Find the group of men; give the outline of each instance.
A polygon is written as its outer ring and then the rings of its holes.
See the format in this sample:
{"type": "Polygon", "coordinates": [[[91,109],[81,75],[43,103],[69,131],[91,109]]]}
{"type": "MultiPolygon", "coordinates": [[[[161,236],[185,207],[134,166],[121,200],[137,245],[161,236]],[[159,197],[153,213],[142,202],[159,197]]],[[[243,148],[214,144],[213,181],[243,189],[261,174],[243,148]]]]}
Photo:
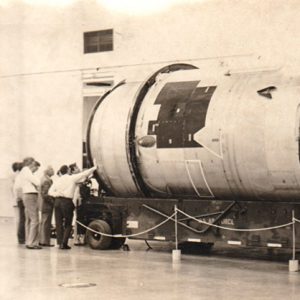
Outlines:
{"type": "Polygon", "coordinates": [[[40,180],[35,174],[41,164],[31,157],[27,157],[20,163],[13,163],[12,168],[16,175],[15,176],[13,186],[13,193],[16,201],[17,217],[17,236],[19,244],[26,244],[26,249],[42,249],[42,247],[48,247],[55,246],[50,243],[51,237],[51,222],[54,209],[55,217],[57,245],[62,249],[72,249],[68,244],[72,229],[73,214],[75,206],[73,201],[76,197],[76,188],[78,184],[85,181],[97,168],[96,162],[94,160],[94,167],[81,172],[75,163],[69,166],[63,164],[57,173],[57,178],[53,181],[54,169],[50,166],[45,169],[43,177],[40,180]],[[39,217],[39,209],[41,212],[41,220],[39,217]]]}

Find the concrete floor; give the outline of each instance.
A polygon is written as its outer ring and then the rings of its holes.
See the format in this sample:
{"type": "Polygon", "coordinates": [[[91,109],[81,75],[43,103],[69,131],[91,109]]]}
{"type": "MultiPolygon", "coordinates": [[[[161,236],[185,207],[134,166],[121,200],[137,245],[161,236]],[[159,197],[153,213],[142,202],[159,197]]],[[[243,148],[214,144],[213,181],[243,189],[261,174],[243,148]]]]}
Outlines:
{"type": "Polygon", "coordinates": [[[39,250],[29,250],[22,246],[17,245],[12,220],[0,219],[0,299],[56,299],[102,299],[109,300],[120,299],[124,300],[159,299],[167,300],[176,299],[268,299],[300,299],[300,273],[289,273],[287,262],[271,261],[229,257],[225,254],[216,253],[208,256],[194,255],[182,255],[181,263],[177,264],[172,263],[171,247],[167,244],[154,244],[154,250],[146,251],[147,247],[144,242],[136,241],[128,241],[131,251],[127,252],[121,250],[105,251],[95,251],[85,247],[74,247],[69,251],[62,251],[56,247],[39,250]],[[60,287],[65,283],[71,284],[94,283],[93,287],[60,287]]]}

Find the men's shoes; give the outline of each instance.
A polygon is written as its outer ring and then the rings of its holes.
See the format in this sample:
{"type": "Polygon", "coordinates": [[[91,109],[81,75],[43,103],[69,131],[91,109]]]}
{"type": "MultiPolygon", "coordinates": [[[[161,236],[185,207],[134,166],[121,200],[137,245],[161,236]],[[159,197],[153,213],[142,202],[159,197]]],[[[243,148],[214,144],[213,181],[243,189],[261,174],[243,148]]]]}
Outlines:
{"type": "Polygon", "coordinates": [[[21,244],[25,244],[25,241],[20,241],[17,243],[21,244]]]}
{"type": "Polygon", "coordinates": [[[47,244],[39,243],[40,246],[47,247],[52,247],[55,245],[51,244],[47,244]]]}
{"type": "Polygon", "coordinates": [[[72,248],[71,247],[67,245],[62,245],[61,244],[60,249],[64,250],[68,250],[72,248]]]}
{"type": "Polygon", "coordinates": [[[37,250],[39,250],[43,248],[39,246],[30,246],[26,245],[27,250],[28,249],[37,250]]]}

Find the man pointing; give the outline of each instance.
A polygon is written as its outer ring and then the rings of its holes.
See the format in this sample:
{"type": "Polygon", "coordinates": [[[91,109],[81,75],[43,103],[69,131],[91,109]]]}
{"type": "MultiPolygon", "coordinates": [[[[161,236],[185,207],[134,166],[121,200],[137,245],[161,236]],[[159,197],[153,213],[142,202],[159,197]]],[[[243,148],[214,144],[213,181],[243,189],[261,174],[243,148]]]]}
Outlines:
{"type": "Polygon", "coordinates": [[[91,168],[80,173],[70,175],[68,166],[64,165],[60,168],[60,172],[61,176],[53,183],[49,190],[49,195],[55,197],[55,217],[57,233],[57,242],[60,246],[60,249],[72,249],[68,245],[68,240],[70,236],[72,228],[73,211],[75,207],[73,201],[74,194],[76,187],[77,183],[81,182],[93,173],[97,168],[96,162],[94,159],[94,167],[91,168]]]}

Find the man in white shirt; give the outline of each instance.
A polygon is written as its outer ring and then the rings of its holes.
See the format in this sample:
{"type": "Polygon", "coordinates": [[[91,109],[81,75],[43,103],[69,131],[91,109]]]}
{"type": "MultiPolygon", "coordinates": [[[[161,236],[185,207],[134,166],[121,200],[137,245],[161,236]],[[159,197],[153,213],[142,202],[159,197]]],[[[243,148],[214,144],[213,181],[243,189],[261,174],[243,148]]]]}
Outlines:
{"type": "Polygon", "coordinates": [[[38,170],[39,164],[32,157],[28,157],[23,160],[23,167],[19,175],[21,178],[21,184],[23,196],[23,200],[25,208],[26,224],[25,222],[26,240],[26,249],[42,249],[39,245],[39,225],[38,202],[38,187],[40,183],[39,180],[33,173],[38,170]]]}
{"type": "Polygon", "coordinates": [[[70,175],[68,166],[64,165],[59,170],[61,175],[53,184],[50,188],[48,194],[51,196],[55,197],[55,216],[56,226],[57,242],[61,249],[72,249],[68,245],[68,240],[70,236],[72,230],[72,226],[73,212],[75,207],[73,201],[75,191],[77,183],[82,182],[86,178],[92,174],[97,168],[96,161],[94,161],[94,167],[82,172],[75,174],[70,175]]]}
{"type": "Polygon", "coordinates": [[[17,162],[13,163],[12,168],[15,173],[15,175],[13,185],[13,190],[14,202],[15,200],[14,206],[16,214],[17,236],[19,245],[20,244],[25,244],[25,210],[22,198],[22,190],[20,176],[19,176],[23,166],[21,162],[17,162]]]}

